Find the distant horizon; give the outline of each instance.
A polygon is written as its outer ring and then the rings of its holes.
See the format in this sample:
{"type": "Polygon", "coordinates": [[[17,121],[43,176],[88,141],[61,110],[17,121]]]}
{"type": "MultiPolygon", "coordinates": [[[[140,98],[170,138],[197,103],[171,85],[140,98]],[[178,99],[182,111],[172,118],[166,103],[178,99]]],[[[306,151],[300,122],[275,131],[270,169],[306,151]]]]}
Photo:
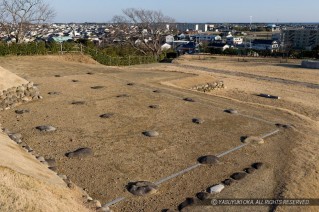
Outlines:
{"type": "Polygon", "coordinates": [[[55,10],[57,15],[52,22],[57,23],[109,23],[115,15],[121,15],[123,9],[130,8],[139,8],[151,10],[160,10],[163,14],[173,18],[179,23],[250,23],[250,17],[252,16],[252,23],[319,23],[319,14],[317,11],[319,7],[319,1],[315,0],[303,0],[302,2],[298,0],[291,0],[287,2],[271,0],[260,2],[252,0],[245,0],[238,2],[216,2],[209,0],[203,0],[197,4],[190,0],[176,1],[164,0],[160,1],[148,0],[122,0],[118,1],[96,0],[92,0],[89,2],[82,0],[57,0],[53,1],[47,1],[55,10]]]}
{"type": "MultiPolygon", "coordinates": [[[[233,24],[249,24],[251,23],[249,22],[171,22],[174,23],[181,23],[198,24],[233,24]]],[[[272,22],[252,22],[251,24],[318,24],[319,26],[319,22],[280,22],[276,23],[272,22]]],[[[86,21],[84,22],[52,22],[52,24],[68,24],[72,23],[76,24],[87,23],[106,24],[111,24],[115,22],[96,22],[86,21]]]]}

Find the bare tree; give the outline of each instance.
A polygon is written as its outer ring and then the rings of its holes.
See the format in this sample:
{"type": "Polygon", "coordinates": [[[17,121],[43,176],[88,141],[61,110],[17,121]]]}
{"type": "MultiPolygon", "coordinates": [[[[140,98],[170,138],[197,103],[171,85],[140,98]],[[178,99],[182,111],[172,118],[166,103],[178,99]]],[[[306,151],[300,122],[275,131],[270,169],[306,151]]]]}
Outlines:
{"type": "Polygon", "coordinates": [[[123,10],[123,15],[118,15],[113,17],[113,21],[114,25],[112,36],[116,41],[128,43],[128,44],[141,53],[145,55],[150,53],[156,56],[160,55],[162,51],[161,48],[161,42],[164,36],[169,33],[169,29],[168,25],[175,22],[173,18],[166,16],[160,11],[156,11],[150,10],[130,8],[123,10]]]}
{"type": "Polygon", "coordinates": [[[42,0],[0,0],[0,11],[1,13],[0,18],[0,22],[2,30],[4,30],[9,34],[14,34],[17,43],[22,41],[30,27],[35,24],[39,24],[47,22],[51,20],[55,15],[55,11],[51,8],[49,4],[46,3],[42,0]]]}

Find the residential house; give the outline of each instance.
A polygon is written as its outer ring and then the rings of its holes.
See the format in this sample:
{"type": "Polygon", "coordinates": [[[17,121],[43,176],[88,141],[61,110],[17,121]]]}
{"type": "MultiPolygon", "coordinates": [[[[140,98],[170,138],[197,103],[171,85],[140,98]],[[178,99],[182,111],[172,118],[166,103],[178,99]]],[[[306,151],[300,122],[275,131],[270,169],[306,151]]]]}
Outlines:
{"type": "Polygon", "coordinates": [[[171,44],[174,42],[174,36],[172,35],[167,35],[165,38],[166,43],[171,44]]]}
{"type": "Polygon", "coordinates": [[[223,51],[231,47],[231,46],[225,43],[218,42],[220,43],[213,42],[214,43],[210,43],[208,46],[208,48],[213,49],[217,49],[223,51]]]}
{"type": "Polygon", "coordinates": [[[161,48],[163,50],[167,50],[172,48],[172,45],[171,45],[167,43],[166,43],[162,45],[161,48]]]}
{"type": "Polygon", "coordinates": [[[186,53],[191,54],[195,53],[195,52],[197,46],[195,42],[188,42],[187,44],[183,44],[179,46],[176,48],[177,52],[181,53],[179,54],[184,54],[186,53]]]}
{"type": "Polygon", "coordinates": [[[53,37],[49,37],[48,40],[49,41],[59,42],[60,43],[68,41],[73,40],[72,37],[68,36],[51,36],[53,37]]]}
{"type": "Polygon", "coordinates": [[[216,39],[214,38],[218,35],[210,34],[195,34],[190,36],[191,38],[191,40],[193,40],[197,42],[210,42],[214,40],[216,39]]]}
{"type": "Polygon", "coordinates": [[[231,35],[226,36],[226,43],[230,45],[239,45],[243,44],[243,38],[241,37],[235,37],[230,34],[231,35]]]}
{"type": "Polygon", "coordinates": [[[279,50],[279,45],[278,41],[272,40],[257,39],[252,42],[252,49],[257,50],[268,50],[272,52],[275,52],[279,50]]]}

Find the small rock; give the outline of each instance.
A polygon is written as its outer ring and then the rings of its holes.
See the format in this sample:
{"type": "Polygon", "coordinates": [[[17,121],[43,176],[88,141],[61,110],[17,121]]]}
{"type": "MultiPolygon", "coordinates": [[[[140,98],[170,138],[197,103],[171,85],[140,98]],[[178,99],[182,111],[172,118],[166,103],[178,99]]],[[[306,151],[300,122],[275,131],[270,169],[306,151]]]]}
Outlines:
{"type": "Polygon", "coordinates": [[[264,144],[264,140],[262,138],[255,136],[248,136],[248,137],[244,139],[243,143],[258,144],[264,144]]]}
{"type": "Polygon", "coordinates": [[[86,73],[89,75],[93,75],[95,73],[89,72],[86,73]]]}
{"type": "Polygon", "coordinates": [[[111,113],[106,113],[99,116],[101,118],[105,118],[106,120],[106,118],[110,118],[115,114],[111,113]]]}
{"type": "Polygon", "coordinates": [[[17,143],[19,143],[22,137],[22,135],[18,133],[11,133],[7,135],[11,138],[9,139],[11,139],[17,143]]]}
{"type": "Polygon", "coordinates": [[[71,181],[67,183],[67,186],[71,189],[75,189],[76,187],[76,185],[72,182],[71,181]]]}
{"type": "Polygon", "coordinates": [[[32,97],[26,96],[22,98],[22,101],[27,102],[32,100],[32,97]]]}
{"type": "Polygon", "coordinates": [[[37,126],[36,129],[40,130],[42,132],[51,132],[56,131],[56,128],[52,126],[47,125],[43,125],[41,126],[37,126]]]}
{"type": "Polygon", "coordinates": [[[191,98],[188,97],[183,99],[185,101],[191,102],[195,102],[195,100],[191,98]]]}
{"type": "Polygon", "coordinates": [[[67,178],[67,176],[62,174],[57,175],[63,180],[66,180],[67,178]]]}
{"type": "Polygon", "coordinates": [[[28,152],[32,152],[33,150],[30,146],[26,145],[25,147],[24,145],[25,150],[28,152]]]}
{"type": "Polygon", "coordinates": [[[203,156],[199,158],[198,157],[198,162],[202,164],[215,164],[219,162],[219,158],[213,155],[206,155],[208,156],[203,156]]]}
{"type": "Polygon", "coordinates": [[[209,198],[209,193],[205,192],[200,192],[196,194],[197,198],[200,200],[205,200],[209,198]]]}
{"type": "Polygon", "coordinates": [[[97,208],[101,208],[102,206],[99,200],[95,200],[93,201],[96,207],[97,208]]]}
{"type": "Polygon", "coordinates": [[[263,166],[263,163],[259,162],[252,164],[252,167],[258,170],[259,169],[263,166]]]}
{"type": "Polygon", "coordinates": [[[53,75],[56,77],[61,77],[61,75],[53,75]]]}
{"type": "Polygon", "coordinates": [[[160,212],[175,212],[175,210],[169,209],[164,209],[160,212]]]}
{"type": "Polygon", "coordinates": [[[17,114],[21,114],[20,115],[25,113],[29,113],[30,111],[26,109],[21,109],[23,110],[15,110],[16,115],[17,114]]]}
{"type": "Polygon", "coordinates": [[[65,155],[70,158],[77,157],[84,157],[92,155],[93,153],[92,149],[88,148],[80,148],[72,152],[66,153],[65,155]]]}
{"type": "Polygon", "coordinates": [[[161,91],[159,90],[153,90],[154,93],[161,93],[161,91]]]}
{"type": "Polygon", "coordinates": [[[195,199],[193,198],[188,198],[178,206],[178,210],[180,211],[185,208],[194,204],[195,203],[195,199]]]}
{"type": "Polygon", "coordinates": [[[35,157],[37,158],[37,160],[41,161],[39,162],[44,162],[45,161],[44,157],[40,156],[35,157]]]}
{"type": "Polygon", "coordinates": [[[231,179],[225,179],[222,183],[227,186],[230,186],[234,181],[231,179]]]}
{"type": "Polygon", "coordinates": [[[262,94],[259,94],[258,96],[266,98],[277,99],[281,99],[281,97],[267,94],[260,93],[262,94]]]}
{"type": "Polygon", "coordinates": [[[48,164],[50,167],[55,167],[56,165],[56,160],[54,159],[45,159],[45,160],[48,164]]]}
{"type": "Polygon", "coordinates": [[[200,124],[204,123],[204,120],[199,118],[193,118],[192,121],[193,123],[200,124]]]}
{"type": "Polygon", "coordinates": [[[58,92],[48,92],[49,95],[60,95],[62,93],[58,92]]]}
{"type": "Polygon", "coordinates": [[[277,123],[276,126],[280,128],[288,129],[292,128],[292,126],[288,124],[283,124],[277,123]]]}
{"type": "Polygon", "coordinates": [[[134,195],[138,196],[142,196],[147,194],[151,194],[156,192],[158,188],[154,183],[146,181],[137,181],[139,182],[129,183],[129,185],[127,187],[129,192],[133,194],[134,195]]]}
{"type": "Polygon", "coordinates": [[[87,196],[87,200],[89,201],[93,201],[93,198],[89,196],[87,196]]]}
{"type": "Polygon", "coordinates": [[[136,84],[133,83],[127,83],[128,86],[132,86],[136,84]]]}
{"type": "Polygon", "coordinates": [[[105,87],[103,86],[95,86],[91,87],[91,89],[101,89],[105,87]]]}
{"type": "Polygon", "coordinates": [[[113,212],[108,206],[104,206],[100,208],[96,211],[99,212],[113,212]]]}
{"type": "Polygon", "coordinates": [[[3,132],[6,134],[10,134],[11,133],[9,129],[5,128],[3,128],[3,132]]]}
{"type": "Polygon", "coordinates": [[[26,148],[24,147],[29,146],[24,142],[23,142],[19,145],[21,145],[21,147],[26,148]]]}
{"type": "Polygon", "coordinates": [[[159,105],[150,105],[149,108],[155,109],[159,108],[159,105]]]}
{"type": "Polygon", "coordinates": [[[216,185],[215,185],[209,188],[209,193],[213,194],[218,193],[219,193],[226,187],[222,184],[218,184],[216,185]]]}
{"type": "Polygon", "coordinates": [[[148,137],[155,137],[159,136],[159,133],[155,131],[146,131],[142,132],[142,134],[148,137]]]}
{"type": "Polygon", "coordinates": [[[42,161],[41,163],[48,167],[49,165],[46,161],[42,161]]]}
{"type": "Polygon", "coordinates": [[[31,155],[33,155],[34,157],[39,154],[34,151],[33,151],[29,153],[31,153],[31,155]]]}
{"type": "Polygon", "coordinates": [[[79,80],[72,80],[72,82],[79,82],[79,80]]]}
{"type": "Polygon", "coordinates": [[[21,144],[22,142],[22,140],[20,139],[14,141],[18,144],[21,144]]]}
{"type": "Polygon", "coordinates": [[[48,167],[49,169],[55,172],[57,172],[57,168],[55,167],[48,167]]]}
{"type": "Polygon", "coordinates": [[[231,178],[235,180],[239,180],[243,179],[246,175],[246,173],[244,172],[237,172],[239,173],[235,173],[231,175],[231,178]]]}
{"type": "Polygon", "coordinates": [[[250,168],[245,168],[244,171],[249,174],[253,173],[255,170],[254,168],[248,167],[250,168]]]}
{"type": "Polygon", "coordinates": [[[233,109],[227,109],[225,110],[224,111],[224,112],[232,114],[238,114],[238,111],[233,109]]]}
{"type": "Polygon", "coordinates": [[[33,82],[29,82],[28,84],[27,82],[27,88],[31,88],[35,85],[34,84],[33,82]]]}
{"type": "Polygon", "coordinates": [[[126,94],[121,94],[116,96],[117,98],[126,97],[130,97],[130,95],[126,94]]]}
{"type": "Polygon", "coordinates": [[[84,105],[85,103],[85,101],[74,101],[70,104],[77,105],[84,105]]]}

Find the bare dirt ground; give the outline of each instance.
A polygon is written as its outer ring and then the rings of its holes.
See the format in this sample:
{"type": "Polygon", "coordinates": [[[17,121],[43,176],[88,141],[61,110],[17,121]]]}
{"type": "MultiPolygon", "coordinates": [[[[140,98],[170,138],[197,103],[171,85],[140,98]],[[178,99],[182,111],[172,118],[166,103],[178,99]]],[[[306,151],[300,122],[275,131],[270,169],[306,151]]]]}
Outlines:
{"type": "MultiPolygon", "coordinates": [[[[261,169],[228,187],[224,191],[212,198],[319,198],[318,167],[318,120],[319,108],[318,71],[298,68],[297,64],[283,64],[272,61],[260,61],[238,62],[236,58],[199,59],[190,56],[179,59],[172,64],[153,64],[128,67],[107,67],[97,64],[72,62],[54,57],[12,57],[0,58],[0,65],[24,78],[37,84],[44,98],[21,106],[18,109],[30,109],[30,114],[16,115],[13,110],[0,112],[1,123],[4,127],[22,134],[25,140],[34,150],[47,157],[56,158],[58,165],[58,172],[67,175],[79,186],[86,189],[91,196],[106,203],[120,197],[127,198],[111,207],[114,211],[161,211],[165,209],[177,210],[178,205],[187,198],[194,197],[196,193],[229,177],[232,173],[241,171],[255,162],[261,162],[265,164],[261,169]],[[249,135],[260,136],[278,129],[278,133],[266,138],[264,145],[250,145],[222,157],[220,165],[202,166],[183,175],[161,184],[157,193],[143,197],[135,197],[126,190],[126,185],[130,182],[145,180],[154,182],[195,164],[198,157],[211,154],[216,155],[241,145],[241,137],[249,135]],[[223,79],[228,89],[213,92],[209,94],[191,91],[192,86],[223,79]],[[79,159],[68,159],[64,154],[82,147],[93,148],[94,155],[79,159]],[[55,126],[58,131],[51,133],[40,133],[34,127],[46,124],[55,126]],[[281,100],[265,99],[257,96],[258,92],[282,96],[281,100]],[[141,133],[146,130],[156,130],[160,135],[155,138],[148,138],[141,133]],[[275,123],[292,124],[294,128],[284,129],[276,127],[275,123]],[[238,115],[227,114],[223,111],[230,108],[238,110],[238,115]],[[206,121],[200,125],[192,123],[192,118],[201,118],[206,121]],[[111,118],[102,120],[99,116],[104,113],[114,113],[111,118]],[[73,105],[71,101],[85,101],[84,105],[73,105]],[[185,102],[184,97],[192,97],[196,102],[185,102]],[[153,104],[160,105],[156,110],[148,107],[153,104]],[[48,92],[58,92],[60,95],[49,95],[48,92]],[[95,86],[105,86],[100,89],[91,89],[95,86]],[[116,97],[126,93],[128,97],[116,97]],[[134,83],[131,87],[126,83],[134,83]],[[161,93],[153,93],[158,89],[161,93]]],[[[275,209],[279,211],[316,211],[317,207],[286,207],[266,206],[232,207],[193,206],[188,211],[267,211],[275,209]]]]}

